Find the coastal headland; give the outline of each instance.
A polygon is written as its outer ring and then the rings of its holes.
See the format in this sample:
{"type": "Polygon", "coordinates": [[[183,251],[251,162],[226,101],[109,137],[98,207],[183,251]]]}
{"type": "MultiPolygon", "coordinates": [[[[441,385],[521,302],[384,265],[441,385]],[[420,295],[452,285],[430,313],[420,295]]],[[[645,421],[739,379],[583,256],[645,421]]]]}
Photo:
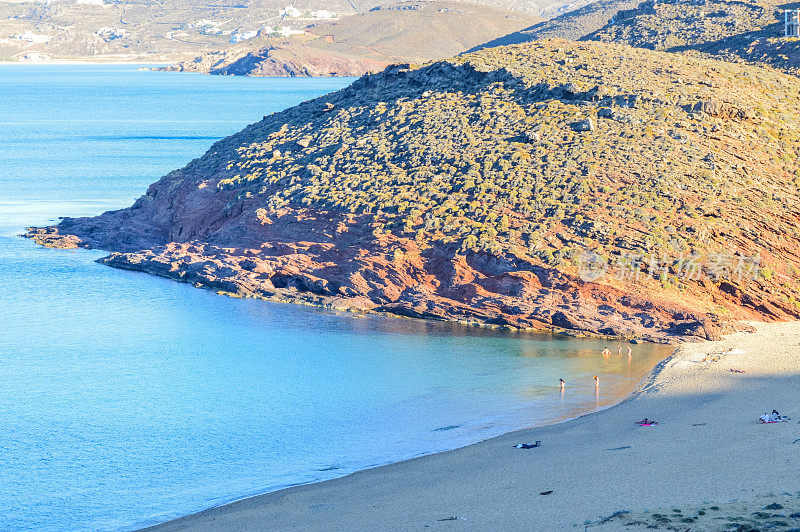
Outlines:
{"type": "Polygon", "coordinates": [[[111,266],[148,272],[229,294],[498,327],[533,329],[664,342],[680,339],[714,339],[739,329],[743,320],[792,320],[800,316],[800,202],[796,162],[800,149],[800,80],[773,70],[605,43],[552,40],[489,49],[425,65],[394,65],[377,74],[364,76],[347,88],[274,114],[217,143],[203,156],[164,176],[130,207],[89,218],[67,218],[54,227],[29,229],[28,236],[45,246],[102,248],[113,253],[100,261],[111,266]]]}
{"type": "Polygon", "coordinates": [[[800,414],[800,324],[796,323],[754,324],[758,332],[733,334],[720,341],[684,344],[645,379],[631,398],[614,407],[567,422],[515,432],[460,449],[355,473],[340,479],[296,487],[236,502],[153,527],[157,531],[186,530],[489,530],[716,530],[791,530],[800,526],[800,414]],[[758,424],[759,415],[774,409],[793,418],[786,423],[758,424]],[[541,440],[537,449],[517,449],[514,445],[541,440]],[[638,426],[644,417],[658,421],[658,426],[638,426]]]}

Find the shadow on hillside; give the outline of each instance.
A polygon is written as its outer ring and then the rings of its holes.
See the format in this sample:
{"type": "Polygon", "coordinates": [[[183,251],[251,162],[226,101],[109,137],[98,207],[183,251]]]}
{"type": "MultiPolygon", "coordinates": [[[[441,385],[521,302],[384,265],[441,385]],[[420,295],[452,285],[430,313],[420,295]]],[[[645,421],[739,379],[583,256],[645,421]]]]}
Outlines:
{"type": "Polygon", "coordinates": [[[734,35],[727,36],[717,40],[699,44],[679,46],[667,49],[666,51],[679,53],[689,51],[698,51],[710,54],[735,57],[750,63],[765,64],[776,68],[795,69],[800,66],[800,43],[783,38],[783,10],[800,8],[800,1],[776,6],[774,13],[774,22],[757,30],[734,35]],[[769,39],[778,39],[769,43],[769,39]]]}
{"type": "MultiPolygon", "coordinates": [[[[511,100],[521,105],[525,105],[552,100],[560,100],[566,103],[578,104],[585,101],[597,102],[606,101],[622,107],[631,106],[636,99],[636,94],[622,94],[611,97],[604,94],[599,86],[581,92],[574,84],[551,85],[546,82],[527,84],[521,76],[503,67],[493,70],[483,71],[470,63],[455,64],[442,60],[413,70],[406,64],[393,65],[378,73],[363,76],[332,98],[324,97],[301,105],[311,105],[322,106],[333,100],[338,101],[343,108],[363,106],[366,95],[373,90],[383,103],[388,103],[403,99],[425,98],[432,90],[474,96],[490,91],[493,83],[503,83],[514,90],[504,94],[511,100]],[[386,92],[391,92],[391,97],[386,99],[386,92]]],[[[477,100],[473,105],[481,105],[477,100]]]]}
{"type": "Polygon", "coordinates": [[[640,0],[600,0],[566,13],[510,34],[494,39],[463,52],[465,54],[487,48],[524,43],[542,39],[559,38],[569,40],[581,40],[590,34],[599,30],[621,11],[635,8],[640,4],[640,0]]]}

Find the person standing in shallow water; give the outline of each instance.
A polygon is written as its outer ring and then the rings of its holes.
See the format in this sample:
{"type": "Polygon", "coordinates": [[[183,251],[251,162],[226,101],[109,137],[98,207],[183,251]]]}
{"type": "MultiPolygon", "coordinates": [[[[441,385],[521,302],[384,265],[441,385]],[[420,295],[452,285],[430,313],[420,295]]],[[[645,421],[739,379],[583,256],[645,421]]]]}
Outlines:
{"type": "Polygon", "coordinates": [[[632,354],[632,349],[629,344],[627,347],[627,354],[629,359],[631,358],[632,354]]]}
{"type": "Polygon", "coordinates": [[[606,346],[602,353],[604,357],[610,356],[610,352],[607,346],[606,346]]]}
{"type": "Polygon", "coordinates": [[[599,379],[597,375],[594,375],[593,379],[594,379],[596,389],[599,389],[599,379]]]}
{"type": "Polygon", "coordinates": [[[565,382],[563,379],[559,379],[559,389],[562,391],[564,391],[565,387],[565,382]]]}
{"type": "Polygon", "coordinates": [[[621,356],[622,356],[622,347],[621,345],[622,344],[618,345],[618,355],[621,356]]]}

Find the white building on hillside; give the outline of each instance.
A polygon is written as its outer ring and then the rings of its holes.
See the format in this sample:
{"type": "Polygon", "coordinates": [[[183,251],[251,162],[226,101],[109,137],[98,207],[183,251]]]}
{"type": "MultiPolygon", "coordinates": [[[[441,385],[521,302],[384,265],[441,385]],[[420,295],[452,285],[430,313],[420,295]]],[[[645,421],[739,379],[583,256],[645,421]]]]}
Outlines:
{"type": "Polygon", "coordinates": [[[34,63],[50,61],[51,57],[50,55],[39,51],[31,50],[29,51],[21,52],[11,57],[15,60],[34,63]]]}
{"type": "Polygon", "coordinates": [[[784,10],[784,37],[800,37],[800,10],[796,9],[792,10],[784,10]]]}
{"type": "Polygon", "coordinates": [[[279,12],[280,16],[283,16],[291,18],[298,18],[303,14],[300,10],[292,6],[287,6],[279,12]]]}
{"type": "Polygon", "coordinates": [[[316,19],[330,20],[334,19],[338,19],[338,14],[327,10],[322,9],[312,13],[312,17],[316,19]]]}
{"type": "Polygon", "coordinates": [[[288,26],[282,26],[274,28],[275,33],[279,36],[284,37],[300,36],[305,34],[305,30],[295,30],[288,26]]]}
{"type": "Polygon", "coordinates": [[[232,33],[230,37],[230,43],[235,44],[247,40],[254,38],[258,35],[258,31],[249,31],[243,32],[237,31],[232,33]]]}
{"type": "Polygon", "coordinates": [[[30,31],[25,31],[25,32],[12,36],[11,39],[24,42],[36,44],[47,44],[53,38],[48,35],[36,34],[30,31]]]}

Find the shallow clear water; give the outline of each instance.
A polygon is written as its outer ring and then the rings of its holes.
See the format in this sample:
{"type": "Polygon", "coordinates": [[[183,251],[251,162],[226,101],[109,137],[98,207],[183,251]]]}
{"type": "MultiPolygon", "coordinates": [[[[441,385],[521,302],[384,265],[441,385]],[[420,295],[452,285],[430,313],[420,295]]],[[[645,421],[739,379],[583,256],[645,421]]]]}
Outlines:
{"type": "Polygon", "coordinates": [[[304,307],[228,298],[148,275],[111,269],[93,262],[103,252],[48,250],[15,236],[24,226],[52,222],[58,215],[88,215],[128,205],[159,176],[202,154],[214,141],[269,113],[344,86],[349,79],[251,79],[143,72],[129,66],[0,67],[0,365],[0,529],[132,529],[238,498],[293,484],[331,478],[366,467],[463,445],[514,429],[579,415],[618,401],[659,360],[669,354],[669,348],[637,345],[633,357],[600,357],[604,342],[496,332],[405,319],[359,318],[304,307]],[[590,376],[600,374],[602,386],[597,396],[590,376]],[[569,383],[563,395],[554,387],[561,376],[569,383]]]}

